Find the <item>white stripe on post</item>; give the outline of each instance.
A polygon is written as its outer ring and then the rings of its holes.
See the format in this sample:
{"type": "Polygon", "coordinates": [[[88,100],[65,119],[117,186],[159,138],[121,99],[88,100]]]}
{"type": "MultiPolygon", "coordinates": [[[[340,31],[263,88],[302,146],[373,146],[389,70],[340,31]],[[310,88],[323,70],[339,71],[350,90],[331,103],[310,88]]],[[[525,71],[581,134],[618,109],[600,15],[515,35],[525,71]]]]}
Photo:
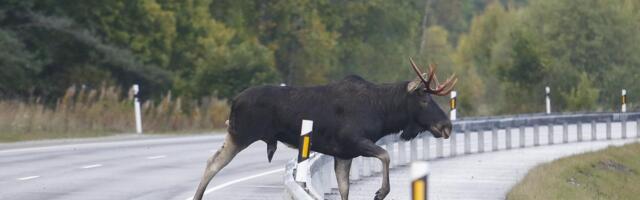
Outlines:
{"type": "Polygon", "coordinates": [[[545,87],[546,110],[546,114],[550,114],[551,112],[551,108],[550,91],[550,87],[548,86],[545,87]]]}
{"type": "Polygon", "coordinates": [[[309,120],[302,120],[302,124],[299,144],[298,166],[297,164],[296,175],[295,180],[299,182],[309,182],[308,177],[309,167],[308,159],[310,154],[311,138],[311,134],[313,127],[313,121],[309,120]]]}
{"type": "Polygon", "coordinates": [[[142,134],[143,129],[142,131],[141,111],[139,99],[139,86],[138,84],[134,84],[133,86],[134,98],[134,107],[135,113],[136,127],[136,131],[138,134],[142,134]]]}
{"type": "Polygon", "coordinates": [[[427,162],[421,161],[411,163],[410,176],[411,174],[411,200],[427,200],[429,195],[429,170],[427,162]]]}

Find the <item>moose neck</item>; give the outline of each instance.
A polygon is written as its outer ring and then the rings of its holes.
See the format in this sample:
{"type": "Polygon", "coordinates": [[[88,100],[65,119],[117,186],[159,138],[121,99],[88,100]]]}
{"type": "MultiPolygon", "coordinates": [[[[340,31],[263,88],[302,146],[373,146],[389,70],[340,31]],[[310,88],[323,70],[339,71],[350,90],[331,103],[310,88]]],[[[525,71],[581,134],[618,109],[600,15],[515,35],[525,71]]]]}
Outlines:
{"type": "Polygon", "coordinates": [[[407,86],[408,82],[404,81],[406,82],[402,82],[391,84],[385,84],[379,86],[378,96],[379,104],[383,114],[383,123],[382,125],[383,133],[380,137],[390,134],[394,134],[404,129],[408,125],[410,121],[410,117],[407,104],[408,93],[406,91],[407,86]]]}

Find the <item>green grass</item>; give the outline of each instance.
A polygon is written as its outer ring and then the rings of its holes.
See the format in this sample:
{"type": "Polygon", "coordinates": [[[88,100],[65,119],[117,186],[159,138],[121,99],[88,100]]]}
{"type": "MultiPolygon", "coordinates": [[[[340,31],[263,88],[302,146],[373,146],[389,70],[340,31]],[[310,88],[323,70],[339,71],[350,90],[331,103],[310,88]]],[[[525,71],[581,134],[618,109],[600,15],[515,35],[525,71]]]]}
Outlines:
{"type": "Polygon", "coordinates": [[[626,199],[640,199],[640,143],[633,143],[619,147],[610,147],[600,151],[582,154],[560,159],[552,162],[538,166],[529,172],[525,178],[513,188],[507,195],[507,199],[626,199]]]}

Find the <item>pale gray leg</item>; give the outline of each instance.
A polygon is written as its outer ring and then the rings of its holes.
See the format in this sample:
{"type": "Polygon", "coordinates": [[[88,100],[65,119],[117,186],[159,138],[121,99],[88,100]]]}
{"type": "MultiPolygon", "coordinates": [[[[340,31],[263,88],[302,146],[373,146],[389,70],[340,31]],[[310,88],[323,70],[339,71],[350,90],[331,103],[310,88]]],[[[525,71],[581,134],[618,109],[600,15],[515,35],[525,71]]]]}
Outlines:
{"type": "Polygon", "coordinates": [[[352,159],[341,159],[337,157],[334,156],[334,168],[336,176],[340,194],[342,200],[348,200],[349,188],[349,179],[350,169],[352,161],[352,159]]]}
{"type": "Polygon", "coordinates": [[[238,153],[247,146],[238,146],[233,140],[229,134],[226,135],[225,141],[223,145],[213,156],[209,158],[206,166],[204,174],[198,187],[193,199],[196,200],[201,200],[204,194],[205,190],[207,186],[214,176],[232,160],[235,156],[238,153]]]}
{"type": "Polygon", "coordinates": [[[374,143],[370,141],[362,141],[358,146],[362,152],[361,156],[362,155],[366,157],[373,157],[377,158],[381,161],[382,165],[382,185],[380,189],[376,193],[374,199],[377,200],[382,200],[387,196],[390,191],[389,172],[390,158],[388,152],[384,149],[374,143]]]}

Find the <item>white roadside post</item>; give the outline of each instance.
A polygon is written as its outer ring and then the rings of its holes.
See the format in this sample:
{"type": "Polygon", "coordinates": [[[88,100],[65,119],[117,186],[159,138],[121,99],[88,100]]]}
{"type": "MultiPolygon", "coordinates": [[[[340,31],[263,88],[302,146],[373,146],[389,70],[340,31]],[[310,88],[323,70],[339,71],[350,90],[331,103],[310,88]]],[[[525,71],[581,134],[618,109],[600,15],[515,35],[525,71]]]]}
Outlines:
{"type": "Polygon", "coordinates": [[[457,111],[456,106],[457,102],[457,93],[456,91],[452,91],[451,93],[450,108],[451,108],[450,115],[450,120],[452,120],[452,121],[457,119],[457,111]]]}
{"type": "Polygon", "coordinates": [[[627,93],[626,89],[622,89],[621,104],[622,104],[621,107],[621,112],[624,113],[626,112],[627,108],[626,104],[627,98],[627,93]]]}
{"type": "MultiPolygon", "coordinates": [[[[456,107],[457,101],[456,103],[457,97],[457,92],[455,91],[451,91],[450,108],[451,109],[450,114],[450,120],[453,121],[457,119],[457,114],[456,107]]],[[[456,134],[452,131],[449,139],[450,141],[450,156],[452,157],[457,155],[457,143],[456,134]]],[[[443,141],[441,137],[439,141],[443,141]]]]}
{"type": "Polygon", "coordinates": [[[429,170],[427,162],[423,161],[412,162],[410,171],[411,173],[411,200],[428,200],[428,192],[429,184],[428,186],[429,176],[429,170]]]}
{"type": "Polygon", "coordinates": [[[139,99],[139,95],[138,97],[139,91],[139,86],[138,84],[134,84],[133,86],[134,98],[134,106],[135,114],[136,126],[136,130],[138,134],[142,134],[142,130],[141,111],[139,99]]]}
{"type": "Polygon", "coordinates": [[[311,138],[311,134],[313,126],[313,121],[309,120],[302,120],[301,134],[299,141],[299,145],[298,164],[297,164],[295,180],[298,182],[302,182],[306,184],[308,181],[309,161],[308,161],[310,153],[311,138]]]}
{"type": "Polygon", "coordinates": [[[545,88],[546,105],[546,114],[550,114],[551,112],[551,107],[550,92],[550,88],[551,87],[547,86],[545,88]]]}

